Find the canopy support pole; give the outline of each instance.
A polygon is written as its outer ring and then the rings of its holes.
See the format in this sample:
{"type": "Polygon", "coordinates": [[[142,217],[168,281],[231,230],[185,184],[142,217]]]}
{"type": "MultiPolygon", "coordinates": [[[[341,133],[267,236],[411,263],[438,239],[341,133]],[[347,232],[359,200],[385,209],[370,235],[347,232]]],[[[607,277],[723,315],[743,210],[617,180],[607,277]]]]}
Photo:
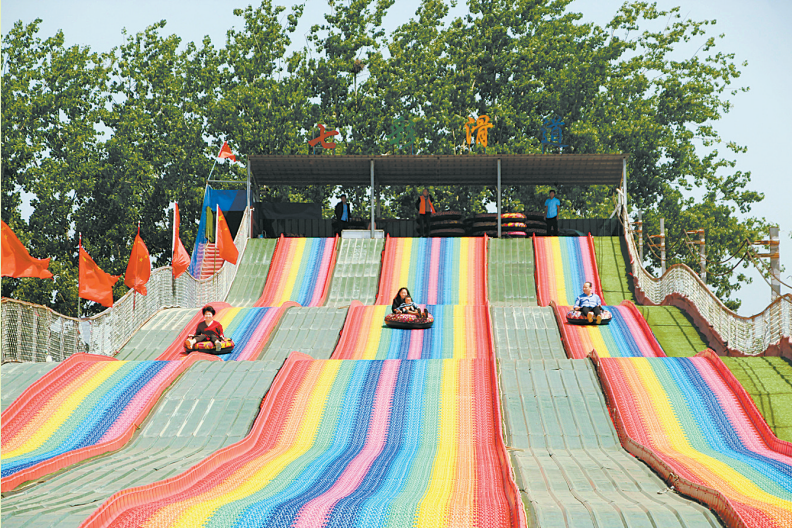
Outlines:
{"type": "Polygon", "coordinates": [[[497,223],[497,237],[501,239],[502,231],[501,219],[502,211],[502,197],[501,174],[501,159],[497,159],[497,214],[498,218],[497,223]]]}
{"type": "Polygon", "coordinates": [[[626,157],[623,160],[623,169],[622,188],[624,204],[625,219],[629,219],[629,214],[627,194],[627,166],[626,157]]]}
{"type": "Polygon", "coordinates": [[[374,189],[374,162],[373,158],[370,162],[370,181],[371,185],[370,190],[370,236],[373,241],[375,234],[375,212],[374,189]]]}

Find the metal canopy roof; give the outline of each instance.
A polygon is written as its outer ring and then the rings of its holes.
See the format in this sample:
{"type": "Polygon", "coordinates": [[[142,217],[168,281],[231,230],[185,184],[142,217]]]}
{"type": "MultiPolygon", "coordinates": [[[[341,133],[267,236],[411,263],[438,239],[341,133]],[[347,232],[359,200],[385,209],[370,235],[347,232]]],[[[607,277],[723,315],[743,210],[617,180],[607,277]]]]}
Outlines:
{"type": "Polygon", "coordinates": [[[369,186],[371,181],[370,162],[374,160],[374,178],[377,185],[495,185],[497,177],[497,159],[501,160],[501,185],[534,185],[538,184],[557,185],[620,185],[626,154],[557,154],[547,155],[535,154],[531,155],[407,155],[384,156],[334,155],[248,155],[251,180],[259,186],[296,185],[354,185],[369,186]]]}

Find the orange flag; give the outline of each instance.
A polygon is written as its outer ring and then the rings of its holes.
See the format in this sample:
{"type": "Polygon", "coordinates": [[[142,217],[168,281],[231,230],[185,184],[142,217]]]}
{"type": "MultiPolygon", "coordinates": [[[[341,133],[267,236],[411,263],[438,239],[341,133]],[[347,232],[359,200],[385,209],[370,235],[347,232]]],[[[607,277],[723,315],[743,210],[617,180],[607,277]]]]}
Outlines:
{"type": "Polygon", "coordinates": [[[138,224],[138,232],[135,238],[133,245],[125,276],[125,285],[143,295],[147,295],[147,290],[145,284],[150,280],[151,270],[150,256],[146,246],[139,234],[140,228],[138,224]]]}
{"type": "Polygon", "coordinates": [[[53,274],[47,269],[50,261],[50,258],[40,259],[33,258],[15,234],[5,222],[0,221],[2,224],[1,228],[2,246],[2,276],[17,277],[29,277],[47,279],[53,278],[53,274]]]}
{"type": "Polygon", "coordinates": [[[103,271],[83,248],[80,240],[79,253],[79,297],[96,302],[106,307],[113,307],[113,294],[112,290],[113,286],[121,276],[114,276],[103,271]]]}
{"type": "Polygon", "coordinates": [[[232,161],[236,161],[236,156],[232,152],[226,140],[225,141],[218,155],[219,160],[220,159],[228,158],[232,161]]]}
{"type": "Polygon", "coordinates": [[[179,277],[183,272],[187,270],[190,264],[190,258],[180,239],[179,231],[180,221],[180,214],[179,212],[178,203],[175,203],[174,214],[173,242],[172,247],[172,271],[174,279],[179,277]]]}
{"type": "Polygon", "coordinates": [[[217,216],[216,243],[219,257],[226,261],[236,264],[238,256],[238,251],[234,244],[229,228],[218,204],[217,209],[217,216]]]}

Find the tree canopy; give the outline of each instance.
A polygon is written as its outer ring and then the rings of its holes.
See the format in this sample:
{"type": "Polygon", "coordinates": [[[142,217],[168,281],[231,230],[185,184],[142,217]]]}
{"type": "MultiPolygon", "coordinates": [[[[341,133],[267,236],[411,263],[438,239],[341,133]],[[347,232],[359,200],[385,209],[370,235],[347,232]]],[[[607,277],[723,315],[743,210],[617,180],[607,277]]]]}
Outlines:
{"type": "MultiPolygon", "coordinates": [[[[570,1],[467,0],[468,14],[449,20],[449,1],[424,0],[415,15],[389,33],[383,26],[384,15],[395,6],[393,0],[329,0],[324,23],[311,28],[304,47],[291,42],[305,6],[284,8],[267,1],[235,11],[242,29],[230,29],[222,47],[208,40],[185,43],[160,20],[139,33],[125,35],[125,44],[108,51],[66,45],[63,33],[40,37],[38,21],[16,24],[2,41],[2,217],[37,257],[51,256],[55,281],[3,278],[2,295],[40,303],[67,314],[76,313],[77,237],[80,232],[87,250],[106,271],[119,275],[124,270],[138,222],[156,265],[167,265],[170,253],[169,201],[180,202],[184,245],[194,245],[204,186],[220,144],[226,139],[243,161],[246,154],[306,154],[318,122],[339,130],[338,154],[383,154],[397,150],[387,139],[395,118],[404,117],[415,125],[417,154],[477,155],[483,149],[466,145],[464,127],[469,116],[490,115],[488,153],[541,153],[542,120],[556,116],[565,122],[563,153],[628,153],[630,204],[644,212],[645,233],[654,234],[661,216],[674,234],[703,227],[707,232],[712,289],[735,309],[741,302],[734,296],[745,276],[731,272],[727,259],[749,238],[760,237],[767,224],[761,219],[737,220],[735,212],[748,213],[763,196],[749,189],[750,174],[736,171],[733,157],[746,149],[720,137],[715,126],[742,88],[735,85],[741,75],[734,54],[719,50],[714,20],[694,21],[682,17],[679,7],[665,12],[646,2],[627,2],[604,28],[570,9],[570,1]],[[31,217],[22,218],[23,197],[31,197],[31,217]]],[[[593,186],[558,188],[565,213],[574,217],[601,217],[611,213],[616,202],[611,189],[593,186]]],[[[345,191],[356,206],[367,206],[365,190],[313,186],[263,190],[262,199],[312,201],[328,206],[333,195],[345,191]]],[[[440,205],[480,213],[495,196],[492,187],[432,188],[440,205]]],[[[410,217],[416,188],[382,188],[383,216],[410,217]]],[[[539,209],[547,187],[520,186],[504,189],[504,204],[511,210],[539,209]]],[[[669,255],[670,263],[684,262],[697,269],[697,258],[681,243],[669,255]]],[[[214,169],[225,179],[245,179],[244,167],[227,164],[214,169]]],[[[647,265],[658,268],[660,262],[647,250],[647,265]]],[[[116,294],[127,291],[119,281],[116,294]]]]}

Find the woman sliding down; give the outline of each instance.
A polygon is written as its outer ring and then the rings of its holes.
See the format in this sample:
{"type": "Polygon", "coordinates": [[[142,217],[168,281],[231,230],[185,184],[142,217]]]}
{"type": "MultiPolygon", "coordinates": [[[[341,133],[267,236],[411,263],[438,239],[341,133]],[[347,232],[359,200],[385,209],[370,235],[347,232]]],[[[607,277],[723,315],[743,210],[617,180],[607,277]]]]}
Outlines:
{"type": "Polygon", "coordinates": [[[414,303],[407,288],[405,287],[399,289],[396,296],[393,301],[392,306],[392,313],[398,313],[415,315],[421,318],[426,318],[428,315],[428,310],[424,309],[422,313],[420,308],[414,303]]]}
{"type": "Polygon", "coordinates": [[[222,325],[214,319],[216,312],[212,306],[208,305],[201,310],[204,317],[204,321],[200,322],[197,326],[195,334],[188,336],[187,344],[190,348],[194,347],[196,343],[208,340],[214,342],[216,352],[221,351],[222,342],[224,338],[222,325]]]}

